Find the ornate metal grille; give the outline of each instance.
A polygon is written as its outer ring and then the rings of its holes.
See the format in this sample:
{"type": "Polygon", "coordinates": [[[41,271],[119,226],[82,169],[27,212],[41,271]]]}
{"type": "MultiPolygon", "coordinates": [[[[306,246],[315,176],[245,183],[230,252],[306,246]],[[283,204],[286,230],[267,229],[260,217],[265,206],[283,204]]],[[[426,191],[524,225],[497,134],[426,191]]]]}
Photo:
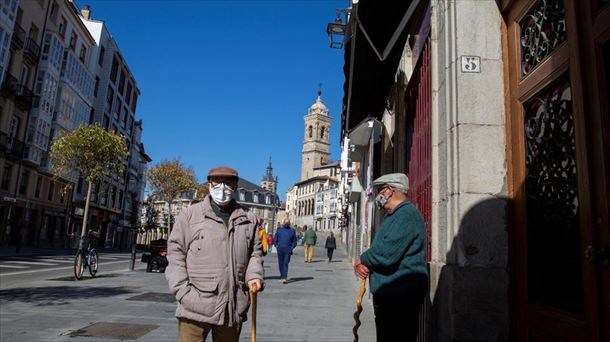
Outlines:
{"type": "Polygon", "coordinates": [[[583,294],[580,253],[580,235],[578,218],[577,171],[575,156],[575,145],[570,82],[566,78],[560,78],[525,104],[525,155],[526,177],[525,181],[528,249],[528,284],[530,299],[555,307],[573,312],[583,312],[583,294]]]}
{"type": "Polygon", "coordinates": [[[539,64],[543,60],[555,50],[555,48],[566,40],[566,32],[565,9],[563,0],[539,0],[530,10],[520,23],[521,57],[521,64],[522,76],[525,76],[539,64]]]}

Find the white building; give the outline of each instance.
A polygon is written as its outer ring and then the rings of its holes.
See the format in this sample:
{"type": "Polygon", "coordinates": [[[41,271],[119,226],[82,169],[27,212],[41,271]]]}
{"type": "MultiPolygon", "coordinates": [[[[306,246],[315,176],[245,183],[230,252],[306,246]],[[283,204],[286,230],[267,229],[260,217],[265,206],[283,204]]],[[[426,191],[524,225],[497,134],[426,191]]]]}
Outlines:
{"type": "Polygon", "coordinates": [[[93,52],[93,59],[95,83],[94,90],[95,100],[91,114],[90,122],[95,123],[108,130],[124,136],[130,155],[125,161],[126,174],[115,177],[108,177],[95,188],[100,192],[109,194],[108,198],[104,197],[100,198],[98,202],[97,215],[102,218],[99,223],[107,232],[107,244],[114,246],[128,244],[132,232],[127,232],[124,228],[138,228],[140,208],[142,204],[145,185],[145,176],[146,164],[151,161],[150,157],[145,153],[142,141],[142,121],[135,119],[138,98],[140,94],[135,78],[132,73],[117,44],[104,21],[92,19],[92,9],[88,6],[84,6],[81,11],[81,20],[91,33],[96,43],[93,52]]]}

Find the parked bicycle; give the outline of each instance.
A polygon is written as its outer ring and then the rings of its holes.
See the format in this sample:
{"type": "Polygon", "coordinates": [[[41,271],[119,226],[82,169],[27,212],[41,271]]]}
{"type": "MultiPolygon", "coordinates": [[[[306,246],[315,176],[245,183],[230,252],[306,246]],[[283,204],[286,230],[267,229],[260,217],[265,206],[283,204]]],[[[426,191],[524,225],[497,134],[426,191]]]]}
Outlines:
{"type": "Polygon", "coordinates": [[[98,268],[98,255],[97,251],[93,246],[92,241],[99,237],[99,233],[94,231],[89,230],[84,240],[84,244],[86,244],[85,250],[79,248],[76,255],[74,265],[74,273],[76,280],[81,280],[85,267],[87,267],[91,276],[95,278],[98,268]]]}

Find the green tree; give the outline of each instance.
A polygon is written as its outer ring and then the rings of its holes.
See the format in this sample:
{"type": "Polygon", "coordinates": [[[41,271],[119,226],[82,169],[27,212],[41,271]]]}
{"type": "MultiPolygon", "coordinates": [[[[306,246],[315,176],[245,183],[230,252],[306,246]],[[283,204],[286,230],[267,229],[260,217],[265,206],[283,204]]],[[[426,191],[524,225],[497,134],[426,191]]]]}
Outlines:
{"type": "Polygon", "coordinates": [[[83,241],[86,231],[91,192],[93,184],[100,181],[105,177],[117,174],[122,176],[124,169],[124,159],[128,157],[129,153],[126,146],[124,137],[105,130],[97,125],[82,125],[73,131],[62,136],[53,143],[50,150],[51,171],[58,177],[69,178],[79,175],[88,182],[88,186],[79,248],[83,248],[83,241]]]}
{"type": "Polygon", "coordinates": [[[209,185],[206,181],[206,183],[202,183],[197,185],[196,192],[195,201],[199,202],[203,200],[209,193],[209,185]]]}
{"type": "Polygon", "coordinates": [[[172,213],[171,209],[173,200],[183,193],[195,191],[198,184],[192,168],[184,166],[179,160],[165,160],[148,170],[147,175],[147,183],[152,197],[169,203],[168,233],[171,233],[172,225],[172,213]]]}

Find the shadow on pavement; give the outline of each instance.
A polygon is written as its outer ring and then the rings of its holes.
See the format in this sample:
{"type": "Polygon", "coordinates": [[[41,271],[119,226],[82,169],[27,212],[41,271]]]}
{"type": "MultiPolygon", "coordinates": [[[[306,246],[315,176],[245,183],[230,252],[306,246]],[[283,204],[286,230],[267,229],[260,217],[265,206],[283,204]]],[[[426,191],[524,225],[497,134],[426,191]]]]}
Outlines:
{"type": "Polygon", "coordinates": [[[79,287],[57,286],[55,287],[40,287],[18,288],[4,290],[0,290],[0,301],[8,301],[30,303],[34,303],[38,306],[65,305],[71,300],[106,297],[110,297],[134,292],[125,287],[79,287]]]}

